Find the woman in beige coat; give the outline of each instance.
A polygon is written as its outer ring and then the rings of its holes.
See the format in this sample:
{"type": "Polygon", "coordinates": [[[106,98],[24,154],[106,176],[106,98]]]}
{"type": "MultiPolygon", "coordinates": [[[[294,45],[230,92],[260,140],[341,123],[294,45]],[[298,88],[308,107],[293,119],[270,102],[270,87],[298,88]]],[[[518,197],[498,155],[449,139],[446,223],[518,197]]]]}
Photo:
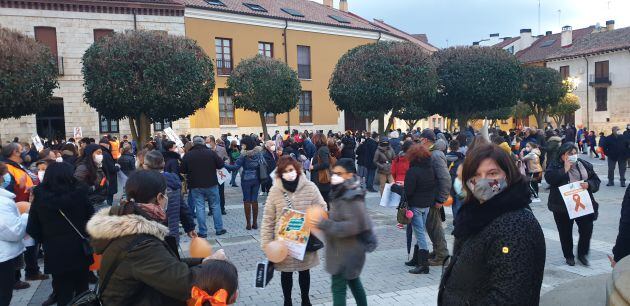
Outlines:
{"type": "MultiPolygon", "coordinates": [[[[325,210],[326,204],[316,185],[305,177],[300,163],[289,156],[283,156],[278,160],[275,183],[271,188],[266,202],[261,229],[261,244],[263,248],[270,242],[274,240],[277,231],[276,226],[285,208],[289,208],[285,197],[285,192],[294,210],[305,211],[311,206],[318,205],[325,210]]],[[[291,295],[293,280],[292,276],[293,272],[299,271],[299,283],[301,294],[302,305],[311,305],[309,297],[310,281],[310,269],[320,264],[317,252],[307,252],[302,261],[289,256],[281,262],[275,264],[275,270],[281,271],[281,283],[284,296],[284,306],[292,305],[291,295]]]]}

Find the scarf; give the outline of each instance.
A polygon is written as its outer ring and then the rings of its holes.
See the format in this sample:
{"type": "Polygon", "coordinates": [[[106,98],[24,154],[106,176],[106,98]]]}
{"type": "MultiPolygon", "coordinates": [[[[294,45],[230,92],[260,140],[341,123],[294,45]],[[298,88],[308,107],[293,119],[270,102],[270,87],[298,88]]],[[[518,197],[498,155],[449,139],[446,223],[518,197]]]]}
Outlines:
{"type": "Polygon", "coordinates": [[[299,174],[293,182],[284,180],[286,179],[281,178],[282,184],[284,189],[289,192],[294,193],[296,190],[299,182],[300,176],[299,174]]]}
{"type": "Polygon", "coordinates": [[[495,219],[506,213],[524,208],[529,208],[530,198],[530,190],[527,182],[522,182],[511,186],[482,204],[478,200],[474,198],[463,205],[458,213],[454,223],[455,227],[453,232],[454,236],[458,239],[466,238],[476,234],[482,230],[495,219]]]}
{"type": "Polygon", "coordinates": [[[333,198],[337,198],[341,196],[344,193],[349,190],[360,189],[361,187],[359,177],[355,175],[351,178],[346,180],[342,183],[337,185],[331,185],[331,194],[333,198]]]}
{"type": "Polygon", "coordinates": [[[138,213],[145,218],[151,220],[156,221],[162,223],[166,223],[166,215],[163,209],[159,205],[153,204],[136,203],[135,206],[138,213]]]}
{"type": "Polygon", "coordinates": [[[586,169],[583,164],[579,161],[574,164],[571,167],[568,173],[569,177],[569,183],[570,183],[583,180],[588,179],[588,173],[586,169]]]}

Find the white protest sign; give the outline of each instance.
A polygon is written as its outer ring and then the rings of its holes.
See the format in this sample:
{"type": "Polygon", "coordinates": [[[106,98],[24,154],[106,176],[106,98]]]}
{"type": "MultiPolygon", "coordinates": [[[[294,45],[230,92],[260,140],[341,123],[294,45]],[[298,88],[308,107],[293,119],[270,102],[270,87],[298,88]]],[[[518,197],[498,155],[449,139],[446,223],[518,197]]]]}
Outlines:
{"type": "Polygon", "coordinates": [[[35,146],[37,151],[39,152],[43,150],[44,148],[44,147],[39,136],[37,134],[33,134],[32,138],[31,136],[32,141],[35,146]]]}
{"type": "Polygon", "coordinates": [[[215,170],[217,171],[217,176],[218,184],[220,185],[231,178],[231,175],[229,171],[225,168],[215,170]]]}
{"type": "Polygon", "coordinates": [[[177,135],[173,129],[169,127],[168,127],[163,130],[163,132],[166,134],[167,138],[175,143],[177,147],[182,148],[184,147],[184,145],[181,140],[177,135]]]}
{"type": "Polygon", "coordinates": [[[82,132],[82,128],[80,127],[74,127],[74,133],[73,131],[74,138],[78,141],[79,139],[83,138],[82,132]]]}
{"type": "Polygon", "coordinates": [[[582,188],[581,185],[584,181],[578,181],[558,187],[562,196],[566,206],[570,219],[574,219],[582,216],[594,213],[594,208],[589,194],[587,189],[582,188]]]}

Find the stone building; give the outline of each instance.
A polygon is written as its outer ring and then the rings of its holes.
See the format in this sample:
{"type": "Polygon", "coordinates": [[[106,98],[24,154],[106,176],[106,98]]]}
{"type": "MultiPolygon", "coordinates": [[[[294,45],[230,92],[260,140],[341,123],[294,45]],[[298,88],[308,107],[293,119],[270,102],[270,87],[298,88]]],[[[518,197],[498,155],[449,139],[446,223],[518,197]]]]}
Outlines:
{"type": "MultiPolygon", "coordinates": [[[[5,141],[17,136],[21,139],[29,139],[36,132],[42,137],[73,137],[74,127],[81,127],[84,136],[95,137],[104,134],[130,134],[128,120],[115,121],[100,117],[98,113],[83,101],[84,90],[81,70],[82,66],[81,59],[85,51],[97,38],[116,32],[138,29],[162,31],[175,35],[185,35],[184,6],[169,0],[144,1],[140,0],[106,1],[90,1],[68,0],[53,1],[41,0],[0,0],[0,26],[21,32],[48,46],[57,60],[59,72],[59,87],[53,92],[54,100],[50,108],[35,115],[0,121],[0,140],[5,141]]],[[[181,120],[172,124],[174,128],[188,129],[188,120],[181,120]]],[[[161,124],[157,124],[156,129],[162,128],[161,124]]]]}

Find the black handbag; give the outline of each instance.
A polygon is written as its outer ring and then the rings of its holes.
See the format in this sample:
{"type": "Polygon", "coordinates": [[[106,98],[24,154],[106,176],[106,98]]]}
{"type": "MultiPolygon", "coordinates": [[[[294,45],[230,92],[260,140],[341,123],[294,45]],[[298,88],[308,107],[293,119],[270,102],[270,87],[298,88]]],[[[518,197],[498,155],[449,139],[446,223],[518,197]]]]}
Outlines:
{"type": "Polygon", "coordinates": [[[407,217],[408,205],[407,198],[405,192],[403,192],[401,198],[401,200],[397,209],[397,222],[401,224],[406,224],[404,225],[411,223],[411,219],[407,217]]]}
{"type": "MultiPolygon", "coordinates": [[[[311,233],[308,240],[306,248],[307,253],[308,252],[314,252],[319,250],[323,248],[324,247],[324,243],[314,235],[311,233]]],[[[285,200],[289,209],[293,209],[292,203],[288,196],[287,192],[283,192],[285,200]]]]}
{"type": "Polygon", "coordinates": [[[60,213],[68,223],[80,237],[81,239],[81,244],[84,255],[91,258],[94,252],[89,240],[89,239],[82,234],[60,209],[58,210],[60,213]]]}
{"type": "Polygon", "coordinates": [[[259,170],[258,168],[259,179],[262,183],[263,182],[269,179],[269,175],[267,167],[267,164],[264,158],[265,157],[260,156],[259,163],[259,170]]]}

